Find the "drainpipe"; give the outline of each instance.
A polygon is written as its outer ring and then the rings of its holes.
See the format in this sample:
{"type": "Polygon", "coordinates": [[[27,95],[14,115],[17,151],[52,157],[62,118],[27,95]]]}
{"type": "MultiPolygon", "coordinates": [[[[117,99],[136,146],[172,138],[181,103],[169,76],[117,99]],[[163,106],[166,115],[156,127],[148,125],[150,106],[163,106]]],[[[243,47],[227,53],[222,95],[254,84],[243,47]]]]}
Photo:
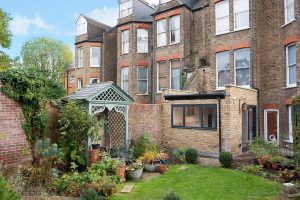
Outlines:
{"type": "Polygon", "coordinates": [[[156,85],[155,76],[157,72],[156,71],[156,61],[155,63],[156,55],[155,56],[156,48],[156,30],[155,32],[156,28],[155,15],[153,16],[152,37],[152,45],[151,60],[152,74],[151,72],[152,80],[152,87],[151,100],[151,104],[155,104],[156,98],[155,94],[156,92],[156,85]]]}
{"type": "Polygon", "coordinates": [[[222,127],[221,118],[221,100],[222,99],[218,98],[219,110],[219,153],[223,152],[222,151],[222,136],[221,125],[222,127]]]}

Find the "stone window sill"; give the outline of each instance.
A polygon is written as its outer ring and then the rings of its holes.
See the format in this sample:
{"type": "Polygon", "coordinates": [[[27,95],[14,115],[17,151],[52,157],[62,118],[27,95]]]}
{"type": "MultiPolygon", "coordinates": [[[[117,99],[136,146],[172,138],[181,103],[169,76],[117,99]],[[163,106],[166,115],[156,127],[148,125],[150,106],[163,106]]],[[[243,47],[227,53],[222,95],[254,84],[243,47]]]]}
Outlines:
{"type": "Polygon", "coordinates": [[[222,33],[216,33],[215,36],[219,36],[228,34],[237,32],[247,30],[252,28],[250,27],[245,27],[247,28],[243,28],[235,30],[222,33]]]}
{"type": "Polygon", "coordinates": [[[295,19],[293,19],[293,20],[287,23],[286,23],[280,27],[282,28],[287,26],[297,20],[295,19]]]}
{"type": "Polygon", "coordinates": [[[283,88],[284,90],[289,89],[293,89],[298,87],[296,86],[288,86],[283,88]]]}
{"type": "Polygon", "coordinates": [[[135,94],[138,96],[149,96],[149,93],[145,93],[147,94],[135,94]]]}

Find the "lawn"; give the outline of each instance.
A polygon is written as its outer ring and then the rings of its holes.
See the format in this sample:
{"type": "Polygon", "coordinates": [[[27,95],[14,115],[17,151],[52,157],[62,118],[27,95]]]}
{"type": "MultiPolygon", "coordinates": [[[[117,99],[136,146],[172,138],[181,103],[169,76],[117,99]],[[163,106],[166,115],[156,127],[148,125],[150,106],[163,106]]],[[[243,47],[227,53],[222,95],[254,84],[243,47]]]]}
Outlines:
{"type": "Polygon", "coordinates": [[[156,177],[150,180],[126,184],[134,184],[133,192],[129,194],[116,193],[111,199],[116,200],[160,200],[166,192],[173,191],[177,193],[183,200],[244,200],[249,199],[253,200],[264,199],[264,200],[268,199],[273,200],[281,190],[280,184],[275,183],[263,178],[247,174],[239,171],[214,167],[204,167],[197,165],[189,165],[187,170],[183,171],[178,169],[181,166],[171,166],[168,172],[167,172],[162,176],[156,177]]]}

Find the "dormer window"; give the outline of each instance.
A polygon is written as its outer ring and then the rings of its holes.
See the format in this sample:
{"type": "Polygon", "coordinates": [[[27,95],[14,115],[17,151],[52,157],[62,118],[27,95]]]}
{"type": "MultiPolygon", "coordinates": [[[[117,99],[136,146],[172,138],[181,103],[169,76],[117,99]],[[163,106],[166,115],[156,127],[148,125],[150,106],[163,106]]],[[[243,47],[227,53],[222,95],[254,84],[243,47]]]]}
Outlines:
{"type": "Polygon", "coordinates": [[[77,19],[76,28],[76,33],[77,31],[76,35],[79,36],[87,33],[87,23],[86,19],[83,18],[85,17],[80,16],[78,20],[77,19]]]}
{"type": "Polygon", "coordinates": [[[159,3],[162,4],[172,1],[173,0],[160,0],[159,3]]]}
{"type": "Polygon", "coordinates": [[[132,0],[120,0],[120,18],[123,18],[128,16],[132,14],[132,10],[133,4],[132,0]]]}

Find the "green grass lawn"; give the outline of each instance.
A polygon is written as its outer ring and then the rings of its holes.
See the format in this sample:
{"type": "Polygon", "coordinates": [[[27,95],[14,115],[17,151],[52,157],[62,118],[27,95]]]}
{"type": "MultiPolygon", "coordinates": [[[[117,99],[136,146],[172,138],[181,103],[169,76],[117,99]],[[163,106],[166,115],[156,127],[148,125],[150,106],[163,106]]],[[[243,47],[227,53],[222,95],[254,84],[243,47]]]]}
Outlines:
{"type": "Polygon", "coordinates": [[[126,184],[133,184],[135,189],[129,194],[125,194],[117,193],[110,199],[115,200],[161,200],[163,196],[166,192],[174,191],[184,200],[253,200],[264,199],[273,200],[281,190],[280,184],[272,182],[266,179],[248,174],[239,171],[214,167],[204,167],[197,165],[187,165],[188,169],[184,171],[179,170],[180,166],[171,166],[169,170],[163,175],[150,180],[131,183],[126,184]]]}

